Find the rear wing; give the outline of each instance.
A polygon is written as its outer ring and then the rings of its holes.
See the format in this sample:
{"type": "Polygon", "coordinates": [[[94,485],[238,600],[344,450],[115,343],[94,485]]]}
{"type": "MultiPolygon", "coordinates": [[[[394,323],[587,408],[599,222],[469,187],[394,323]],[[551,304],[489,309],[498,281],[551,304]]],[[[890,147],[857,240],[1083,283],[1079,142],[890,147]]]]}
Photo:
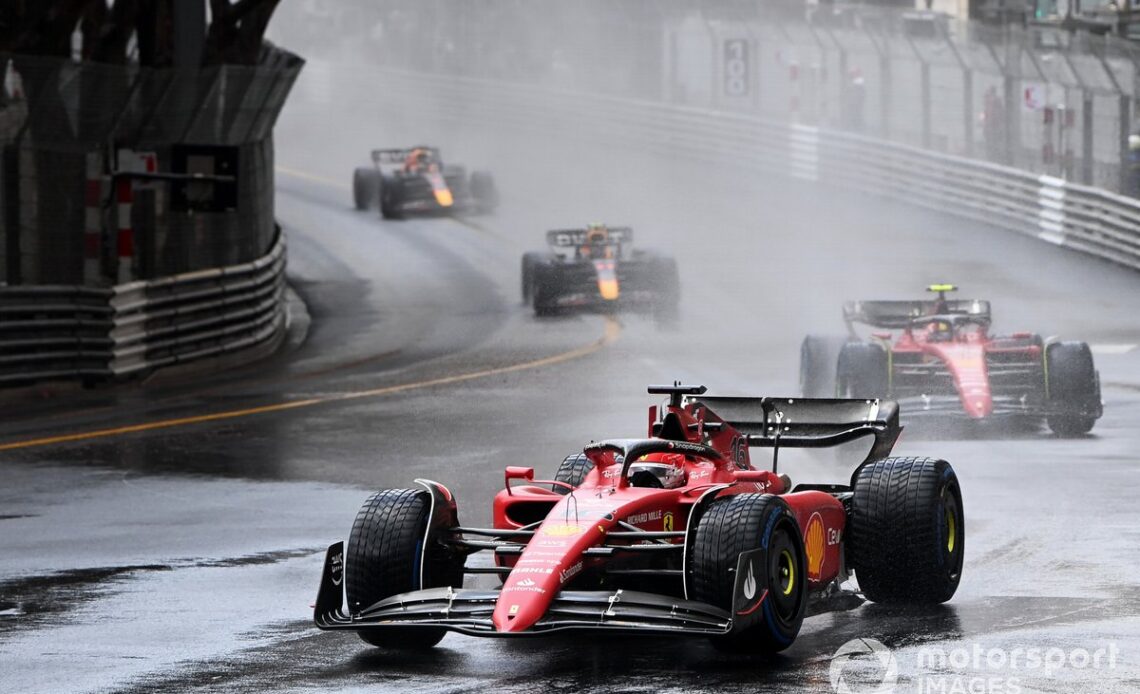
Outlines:
{"type": "Polygon", "coordinates": [[[435,161],[439,161],[441,158],[439,149],[435,147],[421,147],[378,149],[371,151],[371,157],[374,163],[378,165],[383,164],[403,164],[411,153],[415,150],[427,150],[435,161]]]}
{"type": "Polygon", "coordinates": [[[750,446],[812,448],[831,447],[867,436],[874,436],[875,442],[867,456],[868,461],[885,457],[890,453],[900,433],[898,404],[891,400],[697,396],[688,400],[708,407],[710,413],[747,437],[750,446]]]}
{"type": "MultiPolygon", "coordinates": [[[[588,229],[563,229],[561,230],[551,230],[546,233],[547,244],[556,248],[568,248],[586,245],[588,229]]],[[[607,227],[608,235],[608,245],[627,245],[633,242],[633,231],[631,227],[607,227]]]]}
{"type": "Polygon", "coordinates": [[[985,300],[962,299],[958,300],[892,300],[854,301],[845,303],[843,307],[844,321],[849,324],[859,323],[878,328],[891,329],[900,329],[908,327],[914,319],[934,315],[965,315],[989,322],[991,318],[990,302],[985,300]]]}

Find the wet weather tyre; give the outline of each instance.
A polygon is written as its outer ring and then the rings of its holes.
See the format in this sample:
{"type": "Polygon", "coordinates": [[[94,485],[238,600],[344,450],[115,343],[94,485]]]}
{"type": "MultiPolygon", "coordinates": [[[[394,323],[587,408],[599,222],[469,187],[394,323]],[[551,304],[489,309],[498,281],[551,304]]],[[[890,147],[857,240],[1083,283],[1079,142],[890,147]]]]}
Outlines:
{"type": "Polygon", "coordinates": [[[655,276],[658,286],[659,295],[654,305],[654,318],[658,325],[667,326],[675,325],[680,320],[680,281],[679,272],[674,258],[661,258],[655,272],[655,276]]]}
{"type": "Polygon", "coordinates": [[[753,591],[759,601],[757,610],[745,616],[734,615],[734,630],[725,636],[713,637],[712,642],[718,649],[731,652],[761,654],[778,652],[790,646],[798,634],[804,618],[807,602],[807,575],[806,556],[802,535],[795,517],[785,502],[777,496],[769,494],[740,494],[714,500],[700,516],[688,555],[686,566],[689,598],[733,611],[737,566],[742,552],[764,548],[755,564],[767,568],[756,572],[753,591]]]}
{"type": "Polygon", "coordinates": [[[853,476],[846,549],[848,561],[866,598],[881,603],[938,604],[949,600],[954,594],[960,581],[964,554],[964,516],[960,487],[955,472],[946,461],[927,458],[888,458],[863,465],[853,476]]]}
{"type": "Polygon", "coordinates": [[[479,212],[488,213],[493,211],[498,206],[498,193],[492,176],[489,172],[481,171],[476,171],[471,174],[469,183],[471,194],[475,201],[479,212]]]}
{"type": "Polygon", "coordinates": [[[1099,378],[1095,368],[1091,351],[1085,342],[1061,342],[1048,345],[1045,355],[1047,388],[1051,409],[1056,413],[1046,417],[1049,428],[1060,437],[1080,437],[1090,432],[1101,412],[1099,378]]]}
{"type": "Polygon", "coordinates": [[[532,305],[536,291],[537,276],[541,269],[547,262],[546,254],[538,252],[526,252],[522,258],[521,277],[521,297],[524,305],[532,305]]]}
{"type": "Polygon", "coordinates": [[[532,300],[532,305],[536,316],[541,317],[557,316],[561,311],[557,303],[559,292],[559,274],[555,265],[535,266],[532,300]]]}
{"type": "Polygon", "coordinates": [[[402,218],[399,209],[399,201],[400,185],[395,181],[399,179],[390,179],[386,180],[380,176],[378,186],[378,197],[381,216],[385,219],[398,219],[402,218]]]}
{"type": "MultiPolygon", "coordinates": [[[[581,485],[588,473],[595,468],[593,464],[584,453],[576,453],[568,456],[562,461],[557,470],[553,479],[559,482],[563,482],[576,488],[581,485]]],[[[553,491],[564,495],[569,493],[568,489],[559,485],[552,485],[553,491]]]]}
{"type": "Polygon", "coordinates": [[[829,398],[836,396],[838,359],[839,354],[847,340],[843,337],[807,335],[801,344],[800,369],[800,382],[801,394],[806,397],[829,398]]]}
{"type": "Polygon", "coordinates": [[[368,168],[358,168],[354,170],[353,183],[354,206],[358,210],[368,210],[379,204],[379,175],[376,170],[368,168]]]}
{"type": "MultiPolygon", "coordinates": [[[[423,587],[462,586],[462,563],[438,549],[429,549],[429,556],[421,563],[431,501],[425,491],[390,489],[376,492],[365,503],[356,516],[349,538],[345,564],[346,588],[349,609],[354,613],[390,596],[421,589],[421,564],[423,564],[423,587]]],[[[393,628],[377,627],[358,632],[362,640],[374,646],[393,649],[409,649],[428,648],[439,642],[445,634],[445,629],[432,627],[414,628],[393,628]]]]}
{"type": "Polygon", "coordinates": [[[876,344],[855,342],[845,344],[840,350],[837,362],[837,394],[841,397],[870,399],[887,397],[889,393],[889,369],[887,350],[876,344]]]}

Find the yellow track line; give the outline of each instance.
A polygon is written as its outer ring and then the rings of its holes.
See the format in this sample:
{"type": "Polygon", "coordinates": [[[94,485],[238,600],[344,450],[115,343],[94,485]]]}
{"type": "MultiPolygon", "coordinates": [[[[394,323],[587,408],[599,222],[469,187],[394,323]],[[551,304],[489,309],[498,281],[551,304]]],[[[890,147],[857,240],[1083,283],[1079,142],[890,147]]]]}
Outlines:
{"type": "Polygon", "coordinates": [[[290,176],[332,187],[344,190],[350,189],[350,186],[340,181],[336,181],[325,177],[277,165],[276,169],[279,173],[283,173],[290,176]]]}
{"type": "Polygon", "coordinates": [[[111,437],[134,433],[173,428],[214,421],[226,420],[303,408],[329,403],[386,396],[412,390],[459,383],[476,379],[555,365],[587,356],[596,352],[614,342],[620,334],[620,324],[613,318],[607,316],[603,335],[593,342],[566,352],[535,360],[451,376],[331,396],[280,403],[245,409],[131,425],[121,427],[26,440],[0,445],[0,451],[5,451],[47,446],[55,444],[111,437]]]}

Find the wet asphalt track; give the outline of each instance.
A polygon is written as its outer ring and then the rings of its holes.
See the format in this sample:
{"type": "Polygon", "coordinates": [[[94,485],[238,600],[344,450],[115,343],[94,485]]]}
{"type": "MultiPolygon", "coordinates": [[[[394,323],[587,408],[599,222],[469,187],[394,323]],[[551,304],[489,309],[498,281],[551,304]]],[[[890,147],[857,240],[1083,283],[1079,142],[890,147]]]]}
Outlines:
{"type": "MultiPolygon", "coordinates": [[[[0,449],[0,668],[3,691],[539,691],[831,691],[830,656],[851,638],[872,637],[895,649],[900,691],[1011,690],[1124,692],[1140,690],[1140,516],[1134,500],[1139,494],[1140,351],[1135,308],[1140,276],[1033,241],[892,206],[652,158],[606,156],[568,145],[503,136],[449,142],[428,123],[371,126],[345,115],[327,144],[302,99],[290,107],[279,132],[279,210],[290,237],[290,279],[312,314],[309,332],[267,363],[216,376],[165,376],[139,386],[87,391],[43,389],[0,397],[0,445],[48,439],[39,445],[0,449]],[[799,340],[805,332],[839,329],[839,302],[847,297],[908,296],[930,281],[948,279],[994,301],[999,326],[1086,339],[1097,346],[1107,412],[1090,438],[1064,442],[1039,432],[907,433],[898,451],[951,459],[962,479],[968,527],[967,564],[959,594],[944,608],[910,613],[871,606],[809,619],[797,643],[778,659],[760,662],[723,656],[701,642],[650,637],[489,641],[451,635],[434,652],[419,656],[380,654],[350,636],[319,633],[308,623],[324,546],[344,536],[368,490],[425,476],[447,482],[457,493],[464,522],[484,525],[505,464],[531,464],[544,471],[588,440],[643,431],[646,383],[678,379],[704,383],[718,393],[783,394],[795,389],[799,340]],[[518,260],[545,228],[594,220],[630,221],[642,242],[678,252],[684,286],[681,326],[665,330],[640,317],[536,320],[518,305],[518,260]],[[507,141],[517,153],[494,168],[505,200],[497,215],[466,222],[443,218],[388,222],[350,209],[345,182],[370,145],[431,138],[472,163],[491,160],[507,141]],[[928,646],[1014,650],[1018,648],[1113,649],[1111,668],[989,669],[984,660],[936,672],[916,659],[928,646]],[[97,430],[106,436],[52,443],[51,438],[97,430]],[[116,431],[142,422],[156,425],[147,431],[116,431]]],[[[783,462],[793,479],[842,480],[848,470],[823,456],[783,462]]],[[[880,671],[849,671],[852,691],[869,691],[880,671]]]]}

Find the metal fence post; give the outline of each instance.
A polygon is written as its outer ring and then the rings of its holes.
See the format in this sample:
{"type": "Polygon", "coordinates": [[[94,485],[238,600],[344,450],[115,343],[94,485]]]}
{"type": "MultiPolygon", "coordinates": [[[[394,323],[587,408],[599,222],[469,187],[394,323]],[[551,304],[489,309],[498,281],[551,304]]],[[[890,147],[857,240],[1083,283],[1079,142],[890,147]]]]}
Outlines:
{"type": "Polygon", "coordinates": [[[1118,141],[1120,154],[1117,186],[1120,193],[1134,194],[1134,190],[1130,192],[1128,184],[1129,138],[1131,134],[1132,110],[1132,98],[1122,92],[1118,97],[1119,107],[1119,128],[1118,141]]]}
{"type": "Polygon", "coordinates": [[[4,189],[3,193],[4,203],[4,223],[6,235],[6,276],[8,285],[17,285],[22,284],[20,230],[19,161],[18,144],[11,144],[4,147],[2,160],[4,189]]]}
{"type": "Polygon", "coordinates": [[[1081,179],[1082,183],[1092,185],[1094,172],[1094,101],[1092,93],[1086,89],[1082,89],[1082,160],[1081,179]]]}

